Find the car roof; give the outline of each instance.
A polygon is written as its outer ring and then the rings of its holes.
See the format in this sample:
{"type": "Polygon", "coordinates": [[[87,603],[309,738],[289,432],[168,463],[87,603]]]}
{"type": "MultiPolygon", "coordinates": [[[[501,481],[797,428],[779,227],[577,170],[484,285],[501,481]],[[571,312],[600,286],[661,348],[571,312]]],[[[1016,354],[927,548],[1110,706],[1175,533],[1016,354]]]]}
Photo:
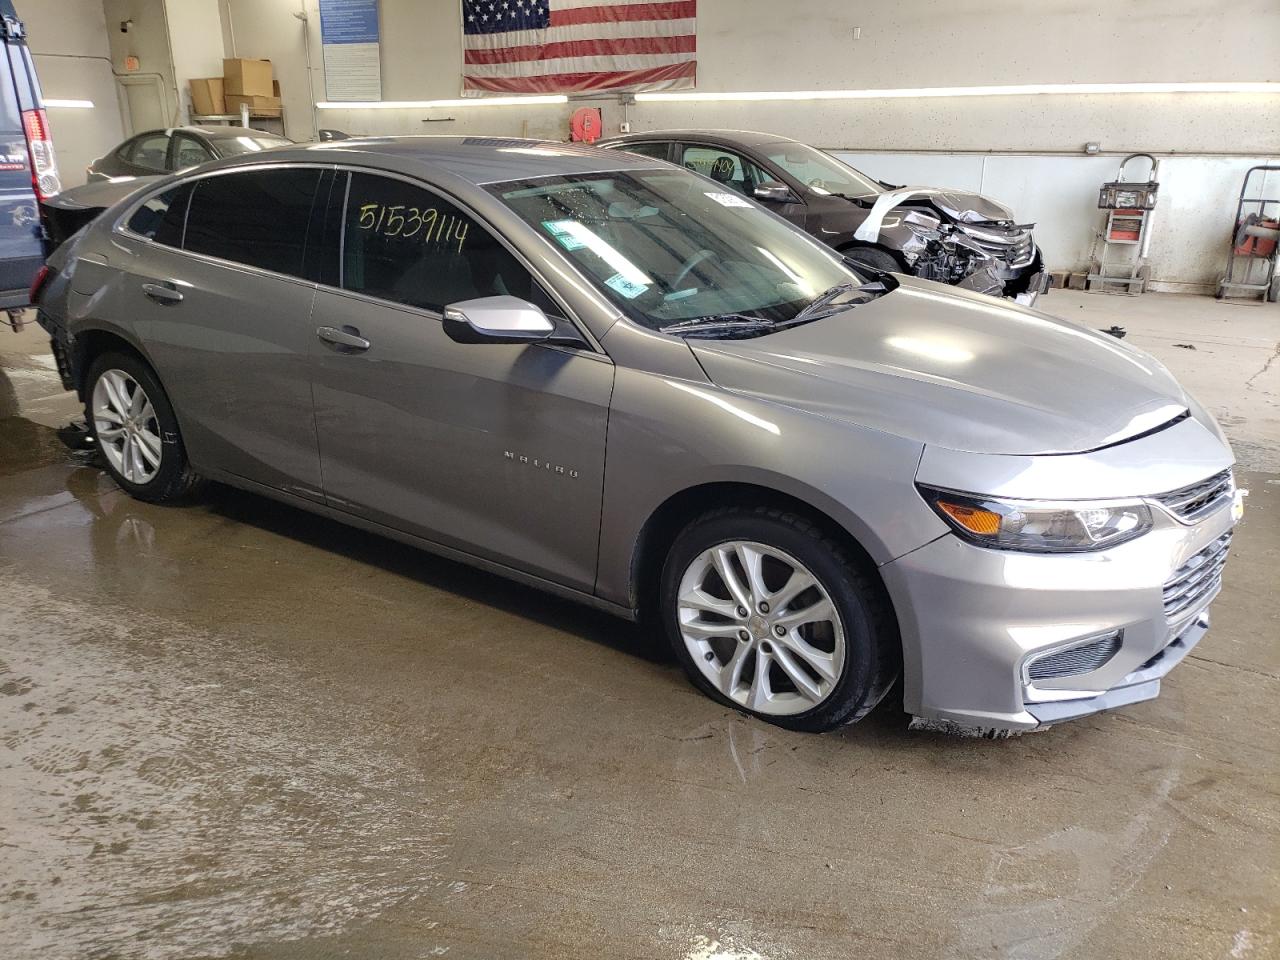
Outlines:
{"type": "Polygon", "coordinates": [[[623,145],[630,142],[638,143],[643,142],[681,140],[696,140],[730,146],[752,147],[775,143],[793,143],[798,141],[776,134],[754,131],[732,130],[678,129],[666,129],[625,135],[604,140],[601,144],[616,145],[623,145]]]}
{"type": "Polygon", "coordinates": [[[211,126],[184,126],[175,129],[198,134],[210,140],[230,139],[247,136],[254,137],[269,137],[275,139],[287,139],[280,134],[254,129],[235,126],[211,126]]]}
{"type": "MultiPolygon", "coordinates": [[[[415,136],[351,139],[277,148],[270,151],[272,161],[336,162],[343,159],[372,167],[422,163],[476,185],[542,177],[647,168],[670,169],[664,162],[628,155],[625,159],[616,152],[575,144],[553,141],[485,137],[438,136],[415,136]]],[[[240,165],[264,154],[254,154],[220,162],[219,166],[240,165]]]]}

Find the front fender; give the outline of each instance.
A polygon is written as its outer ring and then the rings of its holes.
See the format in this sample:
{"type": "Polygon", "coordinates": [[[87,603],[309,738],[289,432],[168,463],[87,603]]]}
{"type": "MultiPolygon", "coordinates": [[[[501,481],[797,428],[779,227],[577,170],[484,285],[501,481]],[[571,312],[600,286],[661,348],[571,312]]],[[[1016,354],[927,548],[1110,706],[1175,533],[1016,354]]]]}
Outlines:
{"type": "Polygon", "coordinates": [[[606,600],[629,607],[631,603],[631,573],[642,530],[661,505],[680,492],[710,483],[740,482],[778,491],[827,515],[852,535],[879,566],[939,536],[946,528],[916,494],[912,483],[923,449],[920,443],[720,389],[712,385],[620,366],[615,382],[608,433],[597,593],[606,600]]]}

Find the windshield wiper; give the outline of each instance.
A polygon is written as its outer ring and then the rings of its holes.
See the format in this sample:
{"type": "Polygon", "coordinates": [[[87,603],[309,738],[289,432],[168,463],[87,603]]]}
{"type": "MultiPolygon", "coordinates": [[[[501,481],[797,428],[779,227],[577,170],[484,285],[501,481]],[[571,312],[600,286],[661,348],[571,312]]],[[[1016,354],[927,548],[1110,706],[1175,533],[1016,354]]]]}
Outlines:
{"type": "Polygon", "coordinates": [[[740,314],[727,313],[723,314],[693,318],[665,325],[659,328],[660,332],[679,335],[693,333],[698,335],[711,337],[720,336],[730,337],[736,334],[750,334],[757,331],[774,329],[776,324],[771,321],[740,314]]]}
{"type": "Polygon", "coordinates": [[[788,327],[818,319],[867,302],[895,288],[897,283],[882,273],[881,278],[862,284],[846,281],[835,285],[816,298],[789,320],[778,324],[777,327],[788,327]],[[862,296],[858,299],[838,303],[834,302],[847,293],[857,293],[862,296]]]}
{"type": "Polygon", "coordinates": [[[793,324],[816,318],[818,314],[843,294],[859,290],[861,285],[852,281],[843,281],[826,290],[798,312],[788,323],[793,324]]]}

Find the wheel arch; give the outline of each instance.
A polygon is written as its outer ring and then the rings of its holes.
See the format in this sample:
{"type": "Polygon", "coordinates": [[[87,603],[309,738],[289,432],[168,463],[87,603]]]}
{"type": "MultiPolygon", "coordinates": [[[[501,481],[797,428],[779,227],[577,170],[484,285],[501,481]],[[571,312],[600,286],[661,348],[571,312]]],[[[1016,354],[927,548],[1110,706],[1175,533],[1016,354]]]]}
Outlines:
{"type": "Polygon", "coordinates": [[[837,520],[832,512],[803,497],[760,483],[740,480],[722,481],[717,480],[690,486],[670,495],[649,516],[640,529],[633,554],[630,575],[631,602],[642,618],[650,616],[656,608],[662,567],[672,545],[682,529],[700,515],[714,508],[728,506],[754,507],[763,505],[788,510],[806,517],[821,526],[846,548],[859,568],[879,590],[892,615],[895,627],[901,623],[890,592],[871,553],[849,526],[837,520]]]}
{"type": "Polygon", "coordinates": [[[872,250],[886,255],[892,258],[900,268],[899,272],[909,273],[910,271],[902,255],[901,251],[881,243],[850,239],[833,245],[835,251],[845,254],[858,249],[872,250]]]}
{"type": "Polygon", "coordinates": [[[108,351],[117,350],[135,355],[147,365],[158,376],[155,365],[140,344],[121,328],[104,325],[99,325],[78,330],[71,345],[70,362],[75,388],[80,399],[86,402],[87,378],[89,369],[97,357],[108,351]]]}

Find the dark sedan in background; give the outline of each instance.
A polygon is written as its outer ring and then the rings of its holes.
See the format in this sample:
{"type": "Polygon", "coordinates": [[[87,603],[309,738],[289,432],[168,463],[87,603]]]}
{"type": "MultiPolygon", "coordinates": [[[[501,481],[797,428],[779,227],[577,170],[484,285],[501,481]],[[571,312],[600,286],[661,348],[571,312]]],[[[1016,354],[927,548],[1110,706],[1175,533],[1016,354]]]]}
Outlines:
{"type": "Polygon", "coordinates": [[[90,165],[87,172],[89,181],[148,176],[183,170],[211,160],[258,152],[275,147],[290,145],[292,141],[274,134],[242,127],[188,126],[143,132],[129,139],[90,165]]]}
{"type": "Polygon", "coordinates": [[[634,134],[602,141],[598,145],[677,163],[711,178],[736,193],[751,197],[857,262],[876,269],[910,274],[987,294],[1014,298],[1028,306],[1046,289],[1048,277],[1029,224],[1018,224],[1007,207],[983,196],[960,191],[926,187],[890,187],[814,147],[773,134],[736,131],[675,130],[634,134]]]}

